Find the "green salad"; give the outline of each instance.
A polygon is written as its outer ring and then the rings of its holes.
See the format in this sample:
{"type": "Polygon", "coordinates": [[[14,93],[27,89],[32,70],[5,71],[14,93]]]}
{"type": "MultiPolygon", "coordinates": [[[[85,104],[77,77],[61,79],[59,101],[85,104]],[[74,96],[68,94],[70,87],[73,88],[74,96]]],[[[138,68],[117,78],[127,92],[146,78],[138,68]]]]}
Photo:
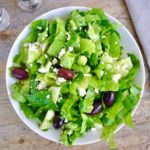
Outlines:
{"type": "Polygon", "coordinates": [[[60,141],[66,145],[71,145],[78,138],[82,138],[87,131],[99,129],[101,130],[100,138],[108,141],[113,148],[115,144],[113,139],[114,133],[118,126],[124,123],[133,128],[132,117],[132,112],[140,98],[140,94],[141,88],[133,81],[136,75],[140,66],[138,58],[133,54],[129,54],[125,53],[120,43],[120,36],[116,29],[118,25],[111,23],[107,18],[105,14],[101,9],[94,8],[89,11],[83,12],[85,11],[73,10],[67,19],[63,20],[58,17],[54,20],[50,20],[44,19],[33,21],[30,26],[30,33],[21,43],[19,52],[13,59],[13,65],[10,69],[11,75],[17,79],[15,83],[11,85],[11,94],[12,98],[19,102],[21,109],[26,117],[37,122],[41,131],[46,132],[53,127],[61,132],[60,137],[60,141]]]}

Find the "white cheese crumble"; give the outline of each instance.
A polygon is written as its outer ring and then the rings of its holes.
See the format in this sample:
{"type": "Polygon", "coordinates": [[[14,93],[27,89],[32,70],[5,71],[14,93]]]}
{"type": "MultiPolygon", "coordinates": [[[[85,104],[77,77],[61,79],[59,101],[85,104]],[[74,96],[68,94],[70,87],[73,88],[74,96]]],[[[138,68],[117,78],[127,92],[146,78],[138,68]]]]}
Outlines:
{"type": "Polygon", "coordinates": [[[50,71],[49,70],[52,64],[53,63],[49,62],[45,65],[47,66],[41,66],[38,70],[38,72],[42,73],[46,73],[50,71]]]}
{"type": "Polygon", "coordinates": [[[34,66],[32,65],[34,64],[30,64],[30,67],[34,66]]]}
{"type": "Polygon", "coordinates": [[[67,39],[67,40],[71,40],[69,39],[71,38],[69,33],[67,32],[66,31],[67,39]]]}
{"type": "Polygon", "coordinates": [[[121,78],[121,74],[115,74],[112,76],[112,80],[116,82],[117,84],[120,78],[121,78]]]}
{"type": "Polygon", "coordinates": [[[56,83],[60,84],[61,83],[66,82],[66,79],[59,77],[58,77],[56,81],[56,83]]]}
{"type": "Polygon", "coordinates": [[[122,70],[128,69],[128,65],[127,64],[123,64],[121,68],[124,69],[122,70]]]}
{"type": "Polygon", "coordinates": [[[120,65],[116,64],[118,65],[114,65],[114,67],[118,72],[121,68],[120,65]]]}
{"type": "Polygon", "coordinates": [[[58,61],[55,57],[52,62],[53,65],[55,65],[59,62],[58,61]]]}
{"type": "Polygon", "coordinates": [[[64,48],[62,49],[61,50],[58,57],[60,59],[65,53],[65,49],[64,48]]]}
{"type": "Polygon", "coordinates": [[[73,30],[77,30],[77,27],[75,26],[73,26],[73,30]]]}
{"type": "Polygon", "coordinates": [[[53,71],[54,72],[57,74],[58,73],[58,69],[56,68],[54,68],[53,71]]]}
{"type": "Polygon", "coordinates": [[[95,89],[95,93],[98,94],[99,92],[99,90],[97,89],[95,89]]]}
{"type": "Polygon", "coordinates": [[[50,97],[50,95],[47,95],[46,98],[49,99],[50,97]]]}
{"type": "Polygon", "coordinates": [[[44,82],[40,82],[37,86],[36,89],[41,90],[46,88],[46,84],[44,82]]]}
{"type": "Polygon", "coordinates": [[[42,30],[42,27],[38,26],[37,25],[37,29],[42,30]]]}
{"type": "Polygon", "coordinates": [[[29,50],[27,51],[37,51],[38,49],[36,44],[29,44],[29,50]]]}
{"type": "Polygon", "coordinates": [[[68,123],[68,119],[65,119],[64,122],[67,123],[68,123]]]}
{"type": "Polygon", "coordinates": [[[73,51],[73,47],[69,46],[68,50],[69,48],[69,51],[73,51]]]}
{"type": "Polygon", "coordinates": [[[79,95],[83,97],[84,96],[86,95],[86,90],[82,88],[78,88],[79,94],[79,95]]]}
{"type": "Polygon", "coordinates": [[[44,52],[46,48],[46,44],[42,44],[41,47],[43,52],[44,52]]]}

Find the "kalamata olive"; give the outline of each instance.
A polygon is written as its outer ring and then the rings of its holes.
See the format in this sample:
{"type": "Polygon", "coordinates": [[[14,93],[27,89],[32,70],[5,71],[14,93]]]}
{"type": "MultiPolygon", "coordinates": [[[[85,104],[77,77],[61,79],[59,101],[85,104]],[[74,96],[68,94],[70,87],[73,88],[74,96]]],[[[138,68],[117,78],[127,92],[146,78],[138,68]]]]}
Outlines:
{"type": "Polygon", "coordinates": [[[64,123],[64,119],[60,118],[60,115],[56,114],[53,121],[53,125],[55,129],[58,129],[62,127],[64,123]]]}
{"type": "Polygon", "coordinates": [[[66,68],[59,68],[58,75],[58,76],[63,78],[67,80],[69,80],[73,79],[74,75],[74,72],[73,71],[66,68]]]}
{"type": "Polygon", "coordinates": [[[14,67],[12,71],[12,75],[18,79],[20,80],[24,80],[28,78],[29,77],[28,73],[24,68],[18,67],[14,67]]]}
{"type": "Polygon", "coordinates": [[[102,101],[99,101],[95,103],[94,102],[93,109],[90,114],[91,115],[97,114],[98,113],[102,111],[103,109],[102,101]]]}
{"type": "Polygon", "coordinates": [[[112,91],[108,91],[110,92],[106,92],[104,95],[104,102],[107,107],[111,107],[113,105],[115,98],[115,93],[112,91]]]}

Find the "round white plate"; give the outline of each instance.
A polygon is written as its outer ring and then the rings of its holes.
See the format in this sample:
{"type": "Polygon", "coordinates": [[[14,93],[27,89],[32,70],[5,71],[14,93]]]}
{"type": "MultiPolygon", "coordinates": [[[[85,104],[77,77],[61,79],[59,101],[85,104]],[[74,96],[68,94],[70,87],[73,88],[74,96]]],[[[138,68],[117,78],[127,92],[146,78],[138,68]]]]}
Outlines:
{"type": "MultiPolygon", "coordinates": [[[[15,82],[16,80],[9,75],[9,71],[8,68],[12,66],[13,62],[12,63],[13,58],[19,51],[21,41],[28,35],[30,31],[29,29],[29,25],[27,25],[17,38],[13,45],[13,46],[9,54],[9,55],[6,68],[6,80],[7,90],[9,97],[9,98],[14,109],[21,120],[32,130],[36,133],[47,139],[55,142],[59,142],[60,137],[59,139],[60,130],[50,129],[46,132],[41,131],[35,122],[26,118],[22,112],[19,107],[18,102],[11,98],[11,92],[10,88],[11,84],[15,82]]],[[[133,37],[127,29],[123,26],[117,29],[121,36],[121,44],[126,52],[134,53],[139,59],[141,65],[139,71],[135,80],[137,84],[141,86],[142,90],[141,95],[143,94],[144,85],[145,81],[145,72],[143,60],[140,50],[136,42],[133,37]]],[[[44,14],[37,18],[38,19],[42,19],[46,18],[47,19],[52,20],[59,16],[61,18],[65,18],[69,15],[72,10],[78,9],[84,11],[90,10],[90,8],[84,7],[73,6],[71,7],[65,7],[56,9],[48,12],[44,14]]],[[[80,145],[92,143],[100,140],[100,132],[101,131],[97,130],[96,131],[92,131],[88,132],[85,136],[76,140],[73,144],[74,145],[80,145]]],[[[106,14],[109,20],[114,23],[117,23],[122,24],[114,18],[107,14],[106,14]]],[[[121,125],[116,131],[116,132],[120,129],[121,129],[123,125],[121,125]]],[[[139,105],[137,105],[133,112],[133,114],[138,106],[139,105]]]]}

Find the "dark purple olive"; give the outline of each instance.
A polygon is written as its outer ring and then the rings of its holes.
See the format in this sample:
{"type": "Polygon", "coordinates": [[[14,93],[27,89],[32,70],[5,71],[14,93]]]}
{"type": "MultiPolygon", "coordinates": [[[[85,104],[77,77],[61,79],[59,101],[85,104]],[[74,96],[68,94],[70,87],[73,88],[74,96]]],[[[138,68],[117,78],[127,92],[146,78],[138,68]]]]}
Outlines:
{"type": "Polygon", "coordinates": [[[102,101],[99,101],[95,103],[94,102],[93,109],[90,114],[90,115],[94,115],[102,111],[103,109],[102,101]]]}
{"type": "Polygon", "coordinates": [[[66,119],[59,118],[61,117],[57,114],[56,114],[53,121],[53,127],[56,129],[58,129],[62,127],[64,123],[64,120],[66,119]]]}
{"type": "Polygon", "coordinates": [[[58,72],[58,76],[63,78],[67,80],[72,80],[74,76],[74,72],[73,71],[66,68],[60,68],[58,72]]]}
{"type": "Polygon", "coordinates": [[[29,77],[28,73],[24,68],[18,67],[14,67],[12,71],[12,75],[18,79],[20,80],[24,80],[28,78],[29,77]]]}
{"type": "Polygon", "coordinates": [[[115,93],[112,91],[108,91],[110,92],[106,92],[104,95],[104,102],[107,107],[111,107],[113,105],[115,98],[115,93]]]}

